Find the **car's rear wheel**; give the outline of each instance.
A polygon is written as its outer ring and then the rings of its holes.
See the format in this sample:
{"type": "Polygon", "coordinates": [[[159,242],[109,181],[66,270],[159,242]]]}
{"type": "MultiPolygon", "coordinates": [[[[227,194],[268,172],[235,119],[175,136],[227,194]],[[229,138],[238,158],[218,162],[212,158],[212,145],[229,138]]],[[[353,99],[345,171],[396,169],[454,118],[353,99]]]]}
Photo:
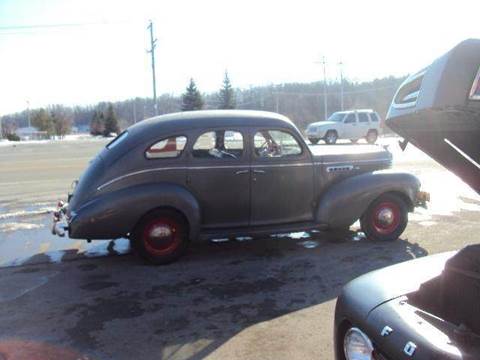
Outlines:
{"type": "Polygon", "coordinates": [[[136,226],[131,235],[132,244],[137,253],[149,262],[157,265],[170,263],[176,260],[185,253],[188,246],[188,223],[180,213],[170,209],[159,209],[151,212],[145,215],[136,226]]]}
{"type": "Polygon", "coordinates": [[[320,139],[314,138],[309,138],[309,141],[313,144],[317,144],[319,140],[320,139]]]}
{"type": "Polygon", "coordinates": [[[377,141],[378,137],[378,135],[377,131],[373,130],[369,130],[367,134],[366,139],[369,144],[373,144],[377,141]]]}
{"type": "Polygon", "coordinates": [[[402,234],[406,227],[408,222],[408,209],[407,205],[403,199],[397,195],[393,194],[384,194],[375,200],[368,208],[360,220],[362,230],[369,239],[380,241],[392,241],[397,239],[402,234]]]}
{"type": "Polygon", "coordinates": [[[325,136],[325,142],[328,144],[335,144],[338,138],[336,131],[332,130],[328,130],[325,136]]]}

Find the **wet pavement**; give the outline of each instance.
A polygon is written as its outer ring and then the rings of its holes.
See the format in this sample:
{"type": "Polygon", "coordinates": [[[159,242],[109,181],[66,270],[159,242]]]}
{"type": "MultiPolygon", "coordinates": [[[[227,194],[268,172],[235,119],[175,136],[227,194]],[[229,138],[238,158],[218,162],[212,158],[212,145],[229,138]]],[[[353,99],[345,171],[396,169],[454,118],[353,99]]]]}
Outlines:
{"type": "Polygon", "coordinates": [[[69,186],[101,144],[94,142],[61,144],[61,150],[69,161],[47,170],[40,167],[33,173],[27,172],[29,156],[34,162],[59,150],[55,145],[36,145],[34,149],[0,149],[0,246],[0,324],[0,359],[147,359],[327,359],[332,358],[332,329],[335,298],[346,282],[368,271],[409,259],[459,248],[479,240],[480,198],[459,180],[414,148],[409,147],[404,154],[395,149],[391,139],[381,141],[392,143],[396,169],[412,171],[421,178],[424,188],[433,194],[429,209],[419,209],[410,215],[410,223],[400,240],[390,243],[378,243],[367,240],[355,224],[347,234],[332,234],[320,232],[279,234],[261,239],[242,237],[192,245],[187,255],[178,262],[167,266],[152,267],[130,254],[128,240],[87,242],[55,237],[50,234],[51,213],[59,197],[64,196],[69,186]],[[39,177],[39,183],[23,183],[22,179],[39,177]],[[60,180],[48,182],[49,175],[60,180]]]}

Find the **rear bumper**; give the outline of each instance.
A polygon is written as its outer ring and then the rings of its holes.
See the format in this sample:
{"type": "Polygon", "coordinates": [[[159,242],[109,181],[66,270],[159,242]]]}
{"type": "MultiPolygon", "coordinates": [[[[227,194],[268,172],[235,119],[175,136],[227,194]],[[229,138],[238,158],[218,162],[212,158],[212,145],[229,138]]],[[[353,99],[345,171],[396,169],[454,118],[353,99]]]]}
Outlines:
{"type": "Polygon", "coordinates": [[[425,191],[419,191],[416,193],[415,200],[415,207],[420,207],[427,208],[427,202],[430,202],[430,193],[425,191]]]}
{"type": "Polygon", "coordinates": [[[53,214],[53,218],[51,231],[53,235],[58,235],[56,236],[64,237],[66,232],[69,230],[69,226],[67,217],[68,203],[66,204],[60,201],[57,205],[57,209],[53,214]]]}

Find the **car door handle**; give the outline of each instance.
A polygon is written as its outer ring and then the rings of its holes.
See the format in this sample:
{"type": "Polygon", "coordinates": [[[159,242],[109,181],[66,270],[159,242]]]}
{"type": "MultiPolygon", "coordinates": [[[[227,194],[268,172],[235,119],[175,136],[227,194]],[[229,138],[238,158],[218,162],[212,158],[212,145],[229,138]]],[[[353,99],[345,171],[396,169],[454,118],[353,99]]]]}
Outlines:
{"type": "Polygon", "coordinates": [[[258,170],[254,169],[253,172],[256,174],[264,174],[267,173],[263,170],[258,170]]]}
{"type": "Polygon", "coordinates": [[[237,175],[249,173],[249,170],[239,170],[235,172],[235,175],[237,175]]]}

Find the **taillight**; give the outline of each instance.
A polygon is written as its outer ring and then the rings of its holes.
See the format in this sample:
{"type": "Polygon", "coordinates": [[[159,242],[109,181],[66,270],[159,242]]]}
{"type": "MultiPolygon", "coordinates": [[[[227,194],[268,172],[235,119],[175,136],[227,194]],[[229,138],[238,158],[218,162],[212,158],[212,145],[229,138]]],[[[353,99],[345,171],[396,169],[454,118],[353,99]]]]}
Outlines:
{"type": "Polygon", "coordinates": [[[480,67],[473,82],[469,95],[469,99],[472,100],[480,100],[480,67]]]}

